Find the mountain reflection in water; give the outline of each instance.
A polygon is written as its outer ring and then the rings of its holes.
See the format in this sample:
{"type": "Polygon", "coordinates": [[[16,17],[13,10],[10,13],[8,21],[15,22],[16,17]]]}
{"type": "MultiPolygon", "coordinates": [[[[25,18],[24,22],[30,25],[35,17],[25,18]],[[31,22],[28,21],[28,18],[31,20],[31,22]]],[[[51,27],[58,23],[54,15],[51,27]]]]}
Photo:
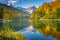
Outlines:
{"type": "MultiPolygon", "coordinates": [[[[4,24],[3,25],[12,29],[15,31],[21,32],[26,36],[26,40],[55,40],[60,39],[59,36],[60,38],[60,32],[59,34],[60,30],[60,27],[59,29],[60,24],[60,20],[35,20],[31,21],[31,23],[30,25],[29,19],[21,19],[17,20],[9,21],[4,21],[4,24]],[[32,24],[32,25],[31,26],[31,24],[32,24]],[[56,32],[57,32],[57,33],[56,34],[56,32]],[[46,35],[47,35],[47,36],[46,37],[46,35]],[[52,35],[53,35],[53,36],[52,37],[52,35]]],[[[2,26],[2,23],[1,24],[2,26]]]]}
{"type": "Polygon", "coordinates": [[[26,40],[55,40],[57,39],[50,36],[46,37],[41,33],[40,33],[36,30],[32,27],[34,26],[30,26],[21,30],[20,31],[26,36],[26,40]]]}

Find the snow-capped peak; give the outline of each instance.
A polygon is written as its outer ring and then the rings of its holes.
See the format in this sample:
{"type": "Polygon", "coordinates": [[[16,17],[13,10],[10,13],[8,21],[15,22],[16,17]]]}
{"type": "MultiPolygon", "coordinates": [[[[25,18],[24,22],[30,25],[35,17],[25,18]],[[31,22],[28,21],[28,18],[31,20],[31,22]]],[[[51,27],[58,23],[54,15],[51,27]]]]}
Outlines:
{"type": "Polygon", "coordinates": [[[37,8],[33,5],[34,6],[31,6],[26,10],[31,13],[35,11],[36,9],[37,8]]]}

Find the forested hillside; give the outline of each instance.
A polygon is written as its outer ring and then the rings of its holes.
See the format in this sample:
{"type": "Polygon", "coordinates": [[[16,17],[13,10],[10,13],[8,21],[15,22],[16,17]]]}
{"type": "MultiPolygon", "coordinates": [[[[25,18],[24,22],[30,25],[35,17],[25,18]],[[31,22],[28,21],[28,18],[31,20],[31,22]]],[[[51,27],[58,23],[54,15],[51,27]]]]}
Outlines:
{"type": "Polygon", "coordinates": [[[31,22],[31,23],[35,29],[39,31],[41,33],[45,34],[45,36],[51,36],[57,38],[57,40],[60,40],[60,0],[58,0],[48,3],[44,3],[43,5],[36,9],[36,11],[32,13],[31,17],[30,17],[32,21],[31,22]]]}
{"type": "Polygon", "coordinates": [[[32,13],[31,18],[32,19],[60,19],[60,0],[58,0],[48,3],[44,3],[43,5],[36,9],[36,11],[32,13]]]}
{"type": "MultiPolygon", "coordinates": [[[[8,6],[4,4],[0,4],[0,40],[24,40],[25,38],[25,36],[21,33],[15,32],[15,30],[13,29],[19,30],[15,28],[18,26],[12,26],[14,27],[10,26],[13,25],[14,22],[11,21],[16,20],[17,22],[18,19],[26,17],[28,14],[25,13],[21,11],[10,6],[8,6]],[[7,24],[5,23],[10,21],[11,22],[13,23],[10,25],[8,22],[7,24]],[[26,15],[23,15],[24,14],[26,15]],[[9,24],[9,25],[8,26],[8,24],[9,24]]],[[[20,28],[19,26],[18,28],[20,28]]]]}
{"type": "MultiPolygon", "coordinates": [[[[11,6],[7,6],[6,4],[1,4],[0,2],[0,9],[1,17],[3,17],[3,19],[7,20],[16,19],[17,17],[17,19],[29,17],[29,14],[26,13],[21,10],[18,10],[18,9],[11,6]]],[[[1,18],[0,17],[0,19],[1,19],[1,18]]]]}

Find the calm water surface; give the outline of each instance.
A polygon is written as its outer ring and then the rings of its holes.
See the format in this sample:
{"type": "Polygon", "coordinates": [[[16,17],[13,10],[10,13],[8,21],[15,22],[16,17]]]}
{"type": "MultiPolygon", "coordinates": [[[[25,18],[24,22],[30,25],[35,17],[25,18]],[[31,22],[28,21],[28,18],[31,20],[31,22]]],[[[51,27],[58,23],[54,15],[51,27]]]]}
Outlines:
{"type": "MultiPolygon", "coordinates": [[[[26,36],[26,40],[57,40],[57,38],[54,37],[49,34],[52,34],[52,33],[54,30],[52,30],[52,28],[50,28],[51,30],[48,29],[47,28],[45,29],[45,25],[47,27],[49,25],[50,26],[50,24],[54,25],[55,24],[60,21],[54,21],[54,22],[53,21],[51,23],[49,23],[50,21],[48,22],[47,21],[38,21],[38,20],[36,20],[34,22],[32,22],[30,24],[29,19],[10,20],[10,21],[8,20],[7,21],[4,21],[4,24],[3,24],[4,26],[9,26],[12,29],[18,32],[19,31],[19,32],[22,32],[26,36]],[[48,30],[47,32],[48,36],[46,36],[46,30],[48,30]],[[40,30],[39,32],[38,30],[40,30]],[[37,29],[39,29],[37,30],[37,29]],[[47,26],[46,25],[47,25],[47,26]],[[45,31],[44,30],[45,30],[45,31]],[[48,33],[49,32],[49,33],[48,33]]],[[[55,27],[52,27],[55,28],[55,27]]],[[[0,23],[1,24],[1,23],[0,23]]],[[[49,27],[48,27],[49,28],[49,27]]]]}

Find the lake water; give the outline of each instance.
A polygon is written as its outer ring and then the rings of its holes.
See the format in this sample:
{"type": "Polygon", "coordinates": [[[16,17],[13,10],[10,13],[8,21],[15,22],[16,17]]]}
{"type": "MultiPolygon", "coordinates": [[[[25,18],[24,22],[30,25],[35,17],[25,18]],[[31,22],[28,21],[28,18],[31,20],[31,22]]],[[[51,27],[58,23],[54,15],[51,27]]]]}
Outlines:
{"type": "MultiPolygon", "coordinates": [[[[30,22],[29,19],[21,19],[17,20],[12,20],[2,21],[5,23],[2,25],[7,26],[17,32],[22,32],[26,37],[26,39],[24,40],[57,40],[59,36],[57,35],[55,35],[55,33],[58,34],[60,30],[60,28],[58,28],[60,25],[58,25],[60,22],[59,20],[48,20],[50,21],[46,20],[40,20],[42,21],[38,20],[34,20],[30,22]],[[56,37],[55,38],[55,36],[56,36],[56,37]]],[[[0,22],[0,24],[1,24],[1,23],[0,22]]]]}
{"type": "Polygon", "coordinates": [[[46,37],[44,34],[40,33],[36,30],[33,30],[34,28],[31,30],[33,31],[29,31],[28,28],[32,26],[29,26],[29,27],[21,30],[22,33],[26,36],[26,40],[55,40],[57,39],[50,36],[46,37]]]}

